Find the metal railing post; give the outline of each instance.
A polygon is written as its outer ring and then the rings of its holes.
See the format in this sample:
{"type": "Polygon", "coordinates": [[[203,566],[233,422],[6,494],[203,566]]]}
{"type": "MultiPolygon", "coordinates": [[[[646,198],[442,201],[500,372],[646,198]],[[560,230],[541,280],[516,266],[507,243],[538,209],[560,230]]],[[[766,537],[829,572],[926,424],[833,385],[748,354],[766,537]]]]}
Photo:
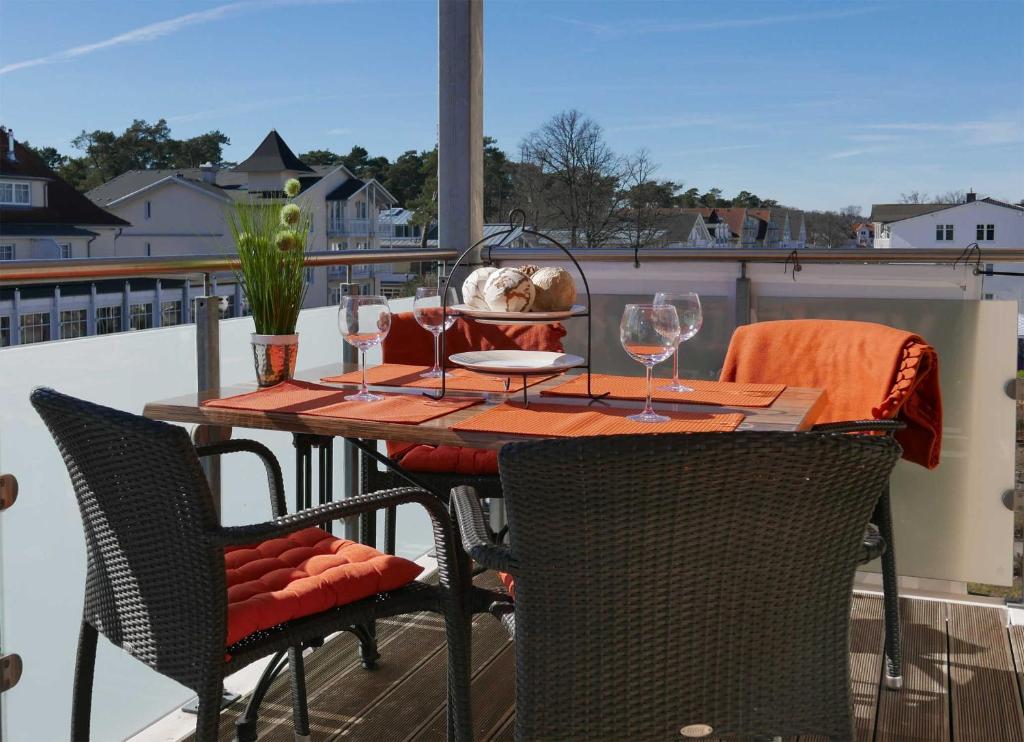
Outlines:
{"type": "MultiPolygon", "coordinates": [[[[360,470],[359,451],[352,443],[346,440],[343,444],[342,451],[342,461],[343,481],[342,498],[350,498],[358,495],[361,491],[360,482],[360,470]]],[[[359,541],[359,521],[358,517],[346,518],[343,525],[343,537],[348,540],[359,541]]],[[[347,266],[348,281],[337,284],[341,297],[360,293],[359,286],[351,282],[351,266],[347,266]]],[[[353,364],[358,363],[358,353],[355,347],[346,342],[342,344],[342,364],[353,364]]],[[[376,466],[376,462],[372,462],[371,466],[376,466]]]]}
{"type": "Polygon", "coordinates": [[[746,262],[740,262],[740,276],[736,278],[735,289],[735,323],[737,327],[751,323],[751,281],[746,273],[746,262]]]}
{"type": "MultiPolygon", "coordinates": [[[[220,385],[219,300],[217,296],[203,296],[197,298],[195,307],[196,331],[197,371],[198,391],[217,393],[220,385]]],[[[219,517],[221,509],[221,470],[219,456],[203,457],[202,464],[207,477],[213,498],[214,507],[219,517]]]]}

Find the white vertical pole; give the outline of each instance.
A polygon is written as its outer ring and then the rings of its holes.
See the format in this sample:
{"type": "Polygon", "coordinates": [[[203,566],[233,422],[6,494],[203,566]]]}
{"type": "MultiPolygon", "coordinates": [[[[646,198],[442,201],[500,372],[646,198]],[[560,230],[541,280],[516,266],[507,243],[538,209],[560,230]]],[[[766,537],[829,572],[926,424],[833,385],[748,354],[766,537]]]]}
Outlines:
{"type": "MultiPolygon", "coordinates": [[[[483,0],[438,0],[439,46],[438,213],[439,245],[442,249],[464,250],[483,236],[483,0]]],[[[478,256],[469,262],[479,262],[478,256]]]]}

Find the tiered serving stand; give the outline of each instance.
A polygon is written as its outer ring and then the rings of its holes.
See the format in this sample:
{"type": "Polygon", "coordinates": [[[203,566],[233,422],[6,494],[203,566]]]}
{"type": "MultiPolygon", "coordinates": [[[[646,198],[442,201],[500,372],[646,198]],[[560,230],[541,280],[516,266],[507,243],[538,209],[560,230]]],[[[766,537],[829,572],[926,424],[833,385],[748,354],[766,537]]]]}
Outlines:
{"type": "MultiPolygon", "coordinates": [[[[523,377],[523,406],[528,406],[528,377],[541,375],[548,376],[564,372],[574,368],[585,368],[587,376],[587,394],[592,400],[607,396],[594,394],[591,387],[592,359],[591,295],[586,275],[579,263],[565,246],[551,236],[527,227],[525,211],[515,208],[509,215],[508,227],[499,232],[486,236],[472,245],[460,254],[445,280],[442,295],[442,328],[451,316],[463,317],[470,321],[499,325],[544,324],[578,318],[586,318],[586,357],[570,356],[563,362],[543,367],[529,368],[489,365],[485,367],[460,364],[462,368],[489,376],[523,377]],[[531,235],[551,243],[563,252],[573,264],[582,281],[586,298],[586,305],[575,305],[567,310],[548,312],[516,312],[481,310],[462,305],[448,306],[448,290],[457,270],[473,252],[487,241],[498,241],[489,245],[483,266],[492,265],[492,249],[504,246],[509,238],[518,231],[525,235],[531,235]]],[[[438,394],[424,393],[434,399],[442,399],[447,393],[446,379],[448,368],[446,348],[446,332],[441,332],[441,386],[438,394]]],[[[506,391],[510,384],[506,380],[506,391]]]]}

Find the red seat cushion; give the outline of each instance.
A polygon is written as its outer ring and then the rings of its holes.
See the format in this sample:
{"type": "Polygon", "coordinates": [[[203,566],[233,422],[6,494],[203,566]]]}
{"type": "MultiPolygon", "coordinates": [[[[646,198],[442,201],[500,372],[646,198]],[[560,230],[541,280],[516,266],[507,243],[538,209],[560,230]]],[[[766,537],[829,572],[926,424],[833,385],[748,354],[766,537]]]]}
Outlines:
{"type": "Polygon", "coordinates": [[[452,473],[477,476],[498,474],[497,451],[476,449],[444,445],[440,446],[397,444],[393,448],[389,446],[389,455],[400,462],[406,471],[425,473],[452,473]]]}
{"type": "Polygon", "coordinates": [[[510,596],[514,598],[515,596],[515,577],[509,573],[499,572],[498,575],[501,581],[508,591],[510,596]]]}
{"type": "Polygon", "coordinates": [[[260,630],[399,588],[413,581],[424,570],[421,566],[400,557],[385,554],[368,546],[334,537],[320,528],[313,527],[253,545],[225,548],[225,559],[228,599],[228,627],[226,645],[231,645],[260,630]]]}

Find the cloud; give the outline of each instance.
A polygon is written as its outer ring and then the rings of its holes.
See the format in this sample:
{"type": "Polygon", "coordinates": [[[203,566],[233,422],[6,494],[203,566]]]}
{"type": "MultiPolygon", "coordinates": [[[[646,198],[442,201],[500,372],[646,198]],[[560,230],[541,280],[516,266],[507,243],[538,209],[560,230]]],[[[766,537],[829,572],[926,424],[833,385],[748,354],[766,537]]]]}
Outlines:
{"type": "Polygon", "coordinates": [[[876,123],[862,125],[862,129],[899,132],[938,133],[960,133],[966,135],[966,143],[980,145],[993,145],[1013,143],[1024,141],[1024,124],[1020,120],[1006,119],[997,119],[986,121],[944,122],[916,122],[876,123]]]}
{"type": "Polygon", "coordinates": [[[630,36],[657,33],[679,33],[691,31],[750,28],[825,20],[846,18],[875,12],[877,7],[860,7],[841,10],[834,10],[743,18],[717,19],[702,21],[666,22],[662,20],[648,20],[642,19],[625,23],[607,24],[572,18],[554,17],[553,20],[575,26],[599,36],[630,36]]]}
{"type": "Polygon", "coordinates": [[[703,155],[715,153],[721,153],[745,150],[756,149],[760,145],[752,144],[739,144],[735,145],[729,145],[705,147],[700,147],[683,150],[672,153],[674,156],[703,155]]]}
{"type": "Polygon", "coordinates": [[[887,149],[883,147],[864,147],[838,151],[826,155],[821,159],[830,160],[836,160],[857,157],[863,155],[877,153],[887,149]]]}
{"type": "Polygon", "coordinates": [[[146,43],[174,34],[186,28],[201,25],[260,8],[291,5],[328,4],[345,0],[244,0],[217,6],[206,10],[189,13],[166,20],[153,23],[116,35],[98,42],[78,46],[43,56],[9,64],[0,68],[0,75],[32,67],[72,60],[95,52],[127,45],[146,43]]]}

